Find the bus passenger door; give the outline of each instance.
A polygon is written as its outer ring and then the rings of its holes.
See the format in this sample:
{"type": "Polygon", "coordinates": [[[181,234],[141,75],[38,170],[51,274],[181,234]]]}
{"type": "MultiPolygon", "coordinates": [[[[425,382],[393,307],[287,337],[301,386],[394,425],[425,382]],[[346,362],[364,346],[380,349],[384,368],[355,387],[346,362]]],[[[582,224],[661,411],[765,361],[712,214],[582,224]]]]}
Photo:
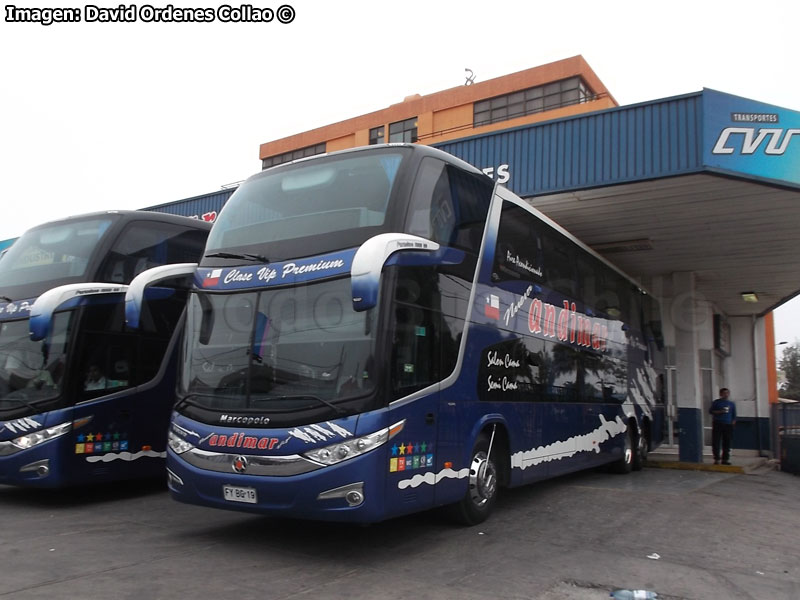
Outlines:
{"type": "Polygon", "coordinates": [[[435,487],[430,479],[436,467],[437,432],[439,417],[439,383],[442,377],[442,361],[443,347],[447,347],[440,304],[437,269],[430,267],[393,267],[394,296],[391,306],[390,391],[390,420],[392,424],[405,420],[403,430],[390,441],[387,486],[387,509],[393,516],[433,506],[435,487]]]}
{"type": "Polygon", "coordinates": [[[113,302],[101,302],[97,299],[82,308],[71,383],[76,402],[74,414],[75,428],[73,472],[78,480],[95,481],[157,475],[163,473],[168,421],[174,400],[177,348],[175,331],[184,309],[186,293],[164,288],[145,300],[141,327],[137,330],[126,329],[124,322],[124,303],[118,298],[113,302]]]}

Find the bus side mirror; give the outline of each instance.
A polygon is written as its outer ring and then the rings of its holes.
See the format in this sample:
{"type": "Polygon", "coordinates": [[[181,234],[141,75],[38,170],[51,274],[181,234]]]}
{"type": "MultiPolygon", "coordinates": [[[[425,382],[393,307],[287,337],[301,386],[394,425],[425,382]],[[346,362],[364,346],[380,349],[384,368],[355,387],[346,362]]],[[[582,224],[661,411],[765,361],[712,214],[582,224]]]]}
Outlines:
{"type": "Polygon", "coordinates": [[[359,312],[375,307],[377,300],[381,272],[385,263],[390,256],[397,252],[419,251],[434,252],[439,249],[439,244],[411,234],[393,233],[383,233],[375,236],[363,243],[354,256],[351,268],[351,282],[353,309],[359,312]]]}
{"type": "Polygon", "coordinates": [[[139,327],[144,295],[146,288],[158,282],[182,276],[193,275],[198,267],[197,263],[179,263],[155,267],[142,272],[131,281],[125,296],[125,318],[127,326],[134,329],[139,327]]]}
{"type": "Polygon", "coordinates": [[[85,296],[104,294],[120,294],[125,292],[128,286],[115,284],[101,283],[80,283],[60,286],[49,290],[38,297],[31,307],[29,322],[30,340],[38,341],[46,338],[51,329],[53,314],[58,308],[69,302],[85,296]]]}

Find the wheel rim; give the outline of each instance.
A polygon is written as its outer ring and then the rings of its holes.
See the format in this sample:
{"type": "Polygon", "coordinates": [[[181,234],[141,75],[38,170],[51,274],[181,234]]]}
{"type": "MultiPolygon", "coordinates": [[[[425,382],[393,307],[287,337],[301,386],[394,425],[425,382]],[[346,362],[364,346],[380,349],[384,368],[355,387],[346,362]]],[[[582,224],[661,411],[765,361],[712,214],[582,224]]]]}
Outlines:
{"type": "Polygon", "coordinates": [[[626,437],[625,447],[624,452],[624,457],[626,464],[632,464],[633,460],[633,446],[631,440],[631,432],[626,437]]]}
{"type": "Polygon", "coordinates": [[[471,500],[476,507],[481,508],[485,506],[491,501],[495,494],[497,489],[497,475],[495,466],[492,460],[487,460],[486,453],[482,451],[475,454],[471,463],[469,481],[471,500]]]}

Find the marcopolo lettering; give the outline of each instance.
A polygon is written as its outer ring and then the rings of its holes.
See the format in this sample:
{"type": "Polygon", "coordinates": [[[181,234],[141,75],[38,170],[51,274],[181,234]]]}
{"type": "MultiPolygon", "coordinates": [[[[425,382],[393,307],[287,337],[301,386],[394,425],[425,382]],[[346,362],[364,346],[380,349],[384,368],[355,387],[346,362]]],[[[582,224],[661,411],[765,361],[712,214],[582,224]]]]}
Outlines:
{"type": "Polygon", "coordinates": [[[240,415],[230,415],[224,414],[220,416],[219,422],[222,424],[231,425],[243,425],[247,426],[252,425],[267,425],[270,421],[269,417],[262,416],[240,415]]]}

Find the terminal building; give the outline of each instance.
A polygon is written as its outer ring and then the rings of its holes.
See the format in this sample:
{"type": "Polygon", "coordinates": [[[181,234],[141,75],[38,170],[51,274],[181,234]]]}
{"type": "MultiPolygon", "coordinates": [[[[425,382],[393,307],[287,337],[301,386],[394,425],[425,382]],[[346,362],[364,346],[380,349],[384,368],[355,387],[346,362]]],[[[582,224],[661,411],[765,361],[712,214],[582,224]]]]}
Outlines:
{"type": "MultiPolygon", "coordinates": [[[[778,402],[772,310],[800,292],[800,254],[796,250],[800,208],[800,113],[710,89],[629,106],[620,106],[582,57],[574,57],[483,82],[477,82],[423,96],[413,95],[387,108],[260,145],[262,168],[313,155],[364,145],[391,142],[412,142],[436,146],[473,164],[529,202],[638,281],[661,300],[664,326],[668,417],[667,445],[677,447],[681,461],[702,462],[704,447],[710,444],[711,423],[708,409],[719,387],[729,387],[739,414],[733,446],[766,455],[774,449],[770,425],[771,406],[778,402]]],[[[229,189],[148,209],[213,220],[233,191],[229,189]]]]}

